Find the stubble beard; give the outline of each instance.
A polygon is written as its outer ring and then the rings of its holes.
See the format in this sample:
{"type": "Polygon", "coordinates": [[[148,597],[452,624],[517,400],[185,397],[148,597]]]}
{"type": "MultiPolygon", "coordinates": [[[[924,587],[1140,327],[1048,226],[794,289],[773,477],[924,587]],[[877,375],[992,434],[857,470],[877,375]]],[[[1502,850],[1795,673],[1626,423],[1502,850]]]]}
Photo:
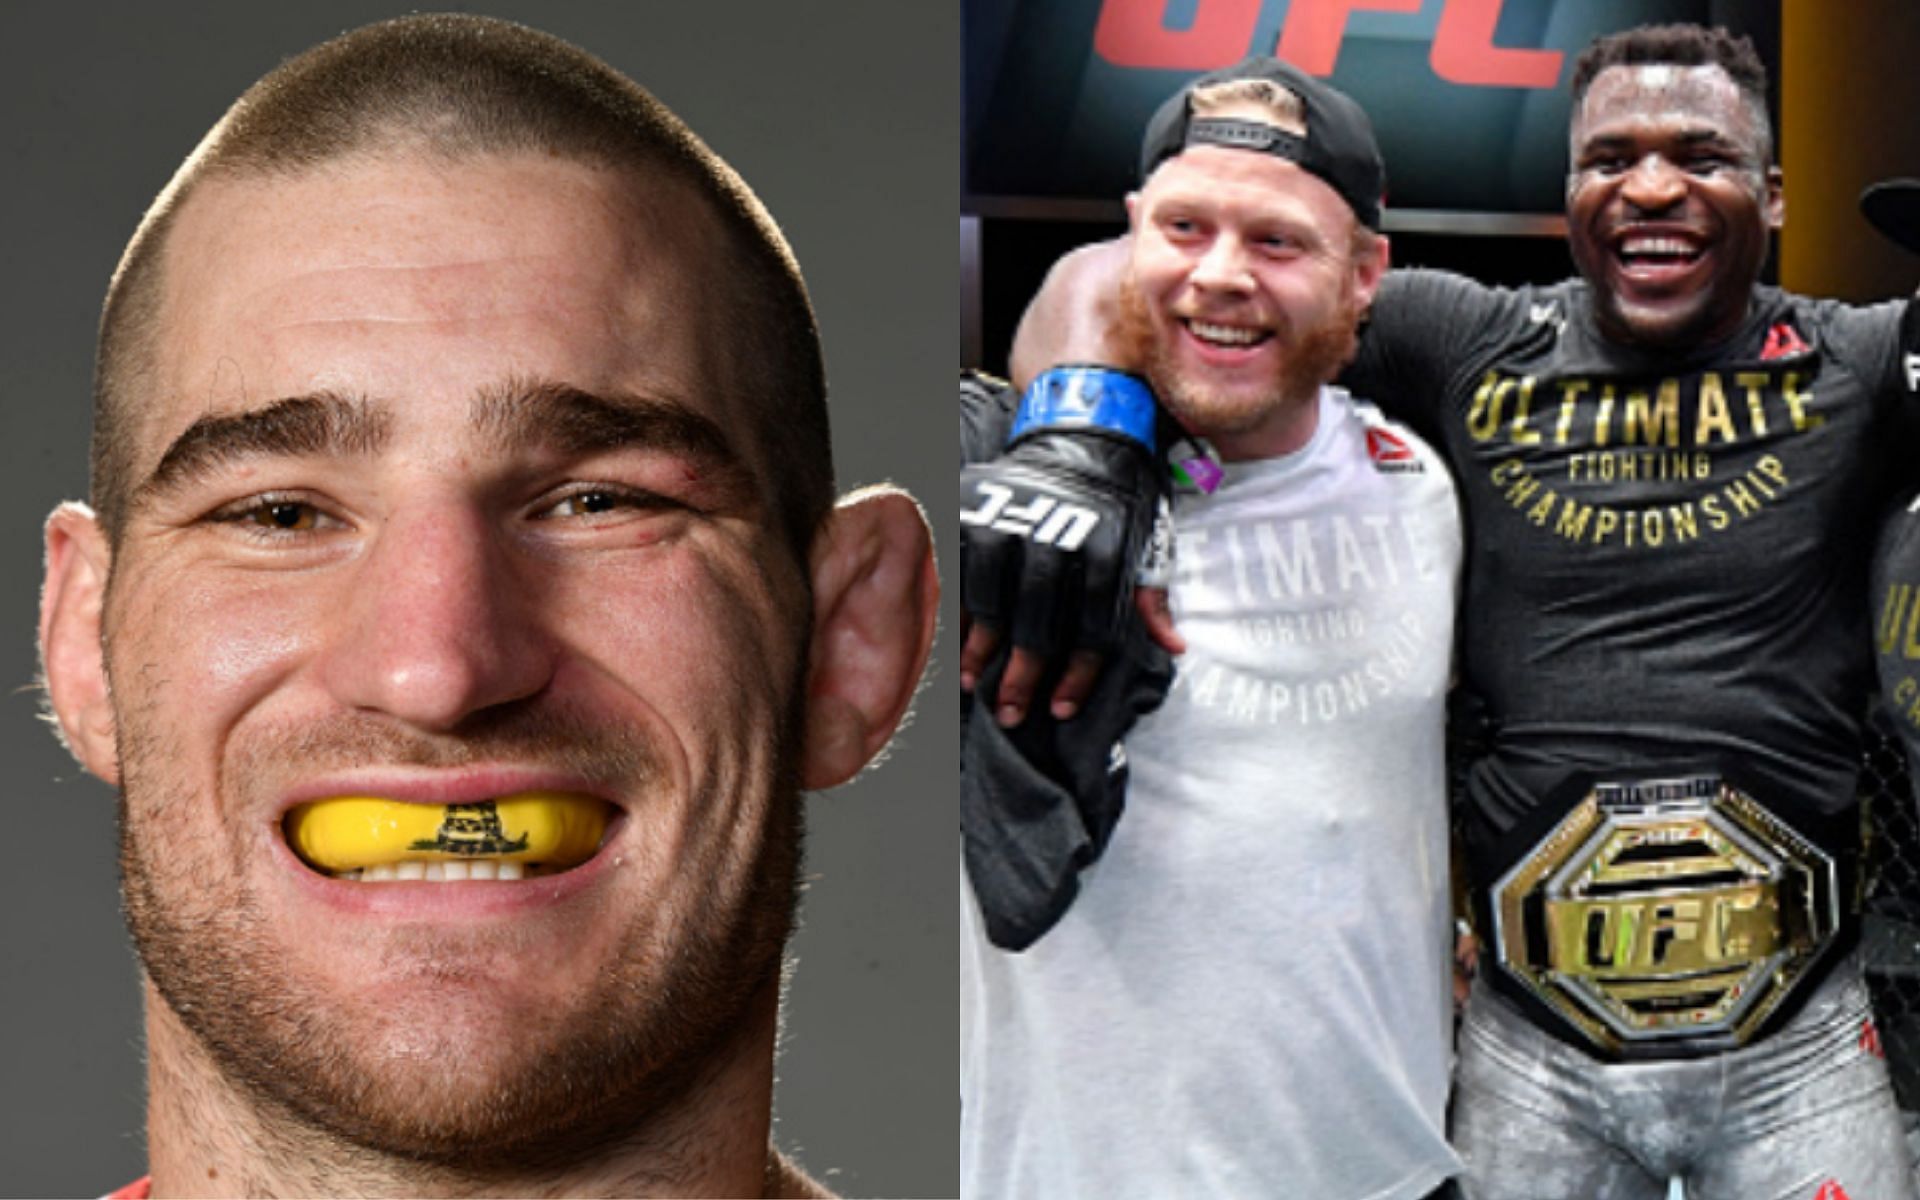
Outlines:
{"type": "MultiPolygon", "coordinates": [[[[767,819],[739,896],[717,896],[706,879],[681,880],[678,917],[666,935],[642,913],[623,933],[592,987],[572,1008],[477,1022],[469,1011],[443,1025],[422,1012],[374,1012],[313,985],[293,968],[247,871],[248,850],[237,836],[220,853],[182,854],[161,835],[171,812],[200,801],[168,783],[163,746],[122,713],[121,865],[126,913],[138,953],[157,991],[221,1072],[269,1115],[307,1129],[367,1151],[469,1176],[512,1176],[581,1164],[644,1135],[650,1120],[674,1108],[732,1052],[757,1002],[777,989],[785,943],[793,927],[803,839],[798,767],[799,691],[790,689],[784,728],[777,731],[767,819]]],[[[356,717],[285,740],[271,751],[306,756],[290,761],[412,763],[439,766],[502,756],[597,767],[642,781],[657,774],[650,752],[635,747],[635,731],[598,729],[566,717],[513,716],[457,744],[434,744],[356,717]]],[[[467,935],[422,930],[391,942],[415,986],[472,990],[483,1002],[486,979],[471,968],[467,935]]],[[[519,952],[495,935],[483,947],[488,955],[519,952]]]]}
{"type": "Polygon", "coordinates": [[[1303,331],[1284,324],[1273,334],[1284,352],[1271,379],[1252,394],[1235,395],[1177,366],[1173,357],[1170,335],[1157,328],[1135,278],[1130,271],[1122,281],[1118,319],[1113,338],[1125,368],[1146,376],[1164,407],[1191,433],[1210,439],[1253,433],[1286,410],[1311,404],[1321,385],[1335,377],[1354,356],[1357,346],[1357,328],[1363,309],[1346,283],[1340,302],[1326,321],[1303,331]]]}

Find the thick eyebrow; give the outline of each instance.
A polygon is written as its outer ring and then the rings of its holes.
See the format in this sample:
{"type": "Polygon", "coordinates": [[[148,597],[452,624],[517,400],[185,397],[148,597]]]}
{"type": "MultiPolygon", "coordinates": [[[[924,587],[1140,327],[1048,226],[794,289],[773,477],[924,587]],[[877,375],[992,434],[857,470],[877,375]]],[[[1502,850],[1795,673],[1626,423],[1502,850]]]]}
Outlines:
{"type": "Polygon", "coordinates": [[[703,486],[719,489],[738,501],[751,496],[753,477],[745,458],[718,424],[681,401],[667,397],[622,391],[597,393],[562,382],[517,377],[479,392],[470,408],[470,423],[492,448],[505,453],[549,448],[571,458],[635,448],[657,450],[687,458],[701,471],[703,486]]]}
{"type": "Polygon", "coordinates": [[[262,408],[238,413],[201,417],[171,442],[150,474],[132,494],[135,503],[176,488],[221,466],[246,458],[273,456],[368,456],[383,448],[391,433],[391,413],[367,401],[328,391],[278,400],[262,408]]]}
{"type": "MultiPolygon", "coordinates": [[[[1710,127],[1684,129],[1673,136],[1672,141],[1682,149],[1691,150],[1704,146],[1741,153],[1741,147],[1721,131],[1710,127]]],[[[1590,137],[1578,147],[1580,155],[1637,149],[1639,138],[1628,134],[1606,134],[1590,137]]]]}
{"type": "MultiPolygon", "coordinates": [[[[725,502],[738,503],[753,495],[751,470],[718,425],[676,400],[623,392],[600,395],[566,383],[516,378],[481,390],[470,404],[469,423],[489,447],[506,454],[543,448],[573,457],[633,448],[655,449],[687,457],[700,469],[703,484],[725,502]]],[[[283,398],[254,411],[202,417],[174,439],[132,498],[136,504],[203,477],[219,467],[254,457],[369,457],[383,449],[391,437],[394,416],[386,404],[329,392],[283,398]]]]}

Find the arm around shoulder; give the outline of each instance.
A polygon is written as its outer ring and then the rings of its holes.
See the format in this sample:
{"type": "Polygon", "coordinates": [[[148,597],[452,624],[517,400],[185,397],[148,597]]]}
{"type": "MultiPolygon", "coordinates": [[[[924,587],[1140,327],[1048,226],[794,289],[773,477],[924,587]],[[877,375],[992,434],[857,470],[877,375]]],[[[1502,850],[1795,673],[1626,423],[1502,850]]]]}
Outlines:
{"type": "Polygon", "coordinates": [[[1131,251],[1130,235],[1075,248],[1055,263],[1021,318],[1009,360],[1013,386],[1022,390],[1043,370],[1063,363],[1126,367],[1111,333],[1120,309],[1122,287],[1131,251]]]}

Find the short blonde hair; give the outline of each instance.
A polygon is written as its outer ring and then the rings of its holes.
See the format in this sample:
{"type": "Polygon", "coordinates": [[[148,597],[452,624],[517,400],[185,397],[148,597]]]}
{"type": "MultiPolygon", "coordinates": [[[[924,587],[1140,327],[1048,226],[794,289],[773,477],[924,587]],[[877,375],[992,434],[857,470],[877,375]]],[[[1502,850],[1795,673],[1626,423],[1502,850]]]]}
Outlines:
{"type": "Polygon", "coordinates": [[[1195,117],[1216,117],[1229,115],[1229,110],[1261,109],[1261,120],[1296,136],[1305,136],[1306,119],[1303,101],[1296,93],[1282,85],[1266,79],[1246,78],[1199,86],[1192,89],[1189,96],[1190,113],[1195,117]]]}

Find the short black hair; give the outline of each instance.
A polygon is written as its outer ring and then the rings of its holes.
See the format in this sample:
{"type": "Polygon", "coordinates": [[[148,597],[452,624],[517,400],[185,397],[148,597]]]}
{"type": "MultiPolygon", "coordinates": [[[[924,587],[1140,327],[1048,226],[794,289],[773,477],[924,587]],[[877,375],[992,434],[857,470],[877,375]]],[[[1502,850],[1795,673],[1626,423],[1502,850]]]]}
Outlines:
{"type": "Polygon", "coordinates": [[[1749,38],[1719,27],[1689,24],[1645,25],[1597,38],[1577,57],[1570,84],[1575,113],[1579,110],[1594,79],[1605,69],[1618,66],[1667,65],[1686,67],[1717,66],[1729,76],[1756,117],[1764,142],[1764,157],[1771,161],[1773,137],[1768,105],[1770,82],[1768,70],[1749,38]]]}

